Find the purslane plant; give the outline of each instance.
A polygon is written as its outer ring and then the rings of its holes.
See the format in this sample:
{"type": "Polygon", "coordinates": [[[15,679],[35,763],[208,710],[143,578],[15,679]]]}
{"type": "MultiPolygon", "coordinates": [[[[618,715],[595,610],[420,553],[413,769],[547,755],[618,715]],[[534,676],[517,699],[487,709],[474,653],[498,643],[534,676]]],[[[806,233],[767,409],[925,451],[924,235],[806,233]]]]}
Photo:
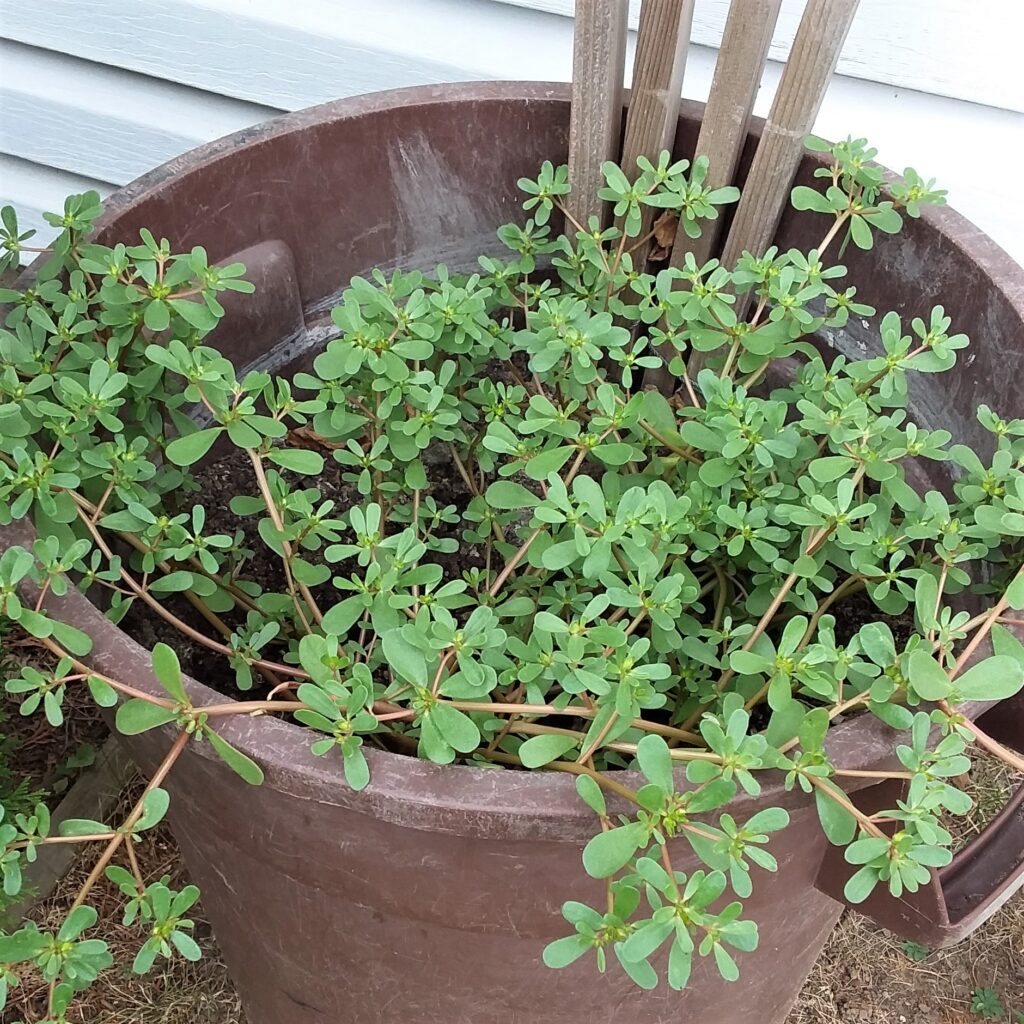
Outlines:
{"type": "MultiPolygon", "coordinates": [[[[197,894],[146,879],[132,847],[167,811],[164,779],[188,744],[206,741],[241,778],[258,785],[261,768],[219,736],[215,723],[230,714],[288,714],[309,728],[313,753],[340,759],[350,787],[372,786],[367,744],[448,763],[569,772],[596,820],[582,868],[607,888],[601,907],[565,904],[571,934],[543,951],[553,968],[592,952],[603,971],[608,952],[641,987],[659,983],[651,958],[667,964],[667,984],[684,988],[695,956],[711,956],[726,979],[759,938],[741,903],[776,865],[769,846],[789,815],[771,806],[741,822],[728,811],[734,797],[776,777],[814,798],[824,832],[856,867],[846,891],[857,902],[881,884],[895,896],[915,890],[952,857],[943,815],[966,813],[971,801],[955,784],[975,743],[1022,768],[1024,763],[957,710],[964,701],[1008,698],[1024,685],[1024,648],[1006,625],[1024,604],[1024,423],[979,408],[993,450],[979,454],[908,418],[907,376],[949,370],[967,343],[939,306],[906,324],[893,312],[880,319],[881,354],[859,361],[819,353],[812,336],[876,313],[858,300],[832,250],[871,244],[944,196],[912,171],[886,189],[864,141],[810,145],[831,155],[820,190],[795,188],[793,205],[822,217],[822,243],[810,252],[770,250],[730,268],[686,258],[679,269],[634,264],[660,226],[681,217],[689,237],[739,193],[705,188],[706,162],[639,161],[636,175],[608,163],[601,198],[612,203],[616,227],[574,223],[566,211],[567,169],[545,164],[536,180],[520,181],[532,220],[498,230],[507,258],[482,257],[477,274],[398,272],[354,279],[333,314],[338,336],[293,380],[236,369],[204,340],[223,314],[218,293],[250,290],[241,266],[211,267],[202,248],[182,255],[144,230],[139,245],[98,246],[87,237],[100,205],[93,193],[68,199],[52,255],[28,290],[0,292],[10,308],[0,339],[0,522],[31,518],[40,540],[0,557],[0,609],[54,655],[52,670],[25,669],[6,689],[59,726],[65,689],[85,685],[128,735],[162,727],[175,737],[161,766],[124,823],[70,821],[52,835],[46,808],[0,821],[0,867],[8,894],[20,890],[22,867],[47,842],[99,843],[103,851],[59,934],[28,925],[0,938],[0,1000],[29,963],[50,983],[49,1021],[61,1022],[73,997],[111,963],[87,899],[104,871],[125,895],[125,920],[143,927],[135,969],[145,971],[162,955],[198,956],[186,915],[197,894]],[[48,612],[48,599],[74,585],[95,594],[115,622],[138,605],[229,663],[245,699],[196,707],[185,690],[175,650],[156,644],[152,666],[167,695],[157,699],[89,667],[90,638],[48,612]],[[252,469],[252,488],[230,504],[281,564],[284,587],[272,593],[248,578],[244,533],[211,533],[193,470],[219,442],[239,451],[252,469]],[[834,766],[826,742],[830,723],[852,713],[872,714],[899,732],[900,771],[867,773],[834,766]],[[874,816],[860,812],[843,791],[844,779],[865,774],[906,779],[904,799],[874,816]],[[949,462],[954,496],[912,488],[906,468],[916,460],[949,462]],[[842,602],[859,594],[880,613],[844,636],[842,602]],[[359,497],[350,508],[323,498],[318,479],[344,480],[359,497]],[[442,507],[432,496],[440,474],[460,479],[465,501],[442,507]],[[440,561],[459,549],[476,553],[476,567],[447,574],[440,561]],[[672,863],[683,842],[703,866],[687,874],[672,863]],[[959,607],[971,591],[990,596],[978,615],[959,607]],[[678,389],[666,396],[650,382],[667,370],[678,389]],[[637,767],[646,783],[636,790],[616,770],[637,767]],[[910,636],[896,637],[886,620],[904,614],[910,636]],[[606,792],[634,809],[626,815],[608,810],[606,792]]],[[[27,240],[6,208],[2,243],[14,263],[27,240]]]]}

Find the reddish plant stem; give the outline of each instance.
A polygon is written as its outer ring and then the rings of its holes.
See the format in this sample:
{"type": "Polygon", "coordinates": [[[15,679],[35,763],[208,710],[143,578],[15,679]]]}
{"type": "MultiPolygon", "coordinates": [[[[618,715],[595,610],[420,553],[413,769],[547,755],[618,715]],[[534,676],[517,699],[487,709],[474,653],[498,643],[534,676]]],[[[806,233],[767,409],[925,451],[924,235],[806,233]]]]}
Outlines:
{"type": "Polygon", "coordinates": [[[146,886],[134,848],[133,842],[130,840],[125,843],[125,848],[128,858],[130,868],[135,879],[137,890],[140,895],[145,891],[146,886]]]}
{"type": "Polygon", "coordinates": [[[618,720],[618,714],[613,712],[609,719],[601,729],[598,734],[593,740],[581,753],[577,759],[577,763],[582,764],[591,762],[594,753],[601,745],[607,737],[618,720]]]}
{"type": "Polygon", "coordinates": [[[118,834],[111,840],[80,889],[69,911],[69,914],[82,905],[132,828],[143,814],[145,798],[150,792],[159,787],[189,742],[190,734],[184,731],[179,734],[122,826],[118,834]]]}
{"type": "Polygon", "coordinates": [[[80,678],[85,679],[91,676],[102,681],[123,695],[143,700],[169,709],[175,706],[173,701],[152,696],[144,691],[118,681],[99,672],[91,670],[86,663],[73,656],[51,638],[34,638],[59,658],[68,658],[81,674],[80,678]]]}
{"type": "Polygon", "coordinates": [[[913,774],[905,771],[884,771],[841,769],[833,769],[833,775],[841,777],[882,779],[891,779],[895,778],[908,780],[913,778],[913,774]]]}
{"type": "MultiPolygon", "coordinates": [[[[211,580],[231,595],[235,602],[251,611],[258,610],[254,601],[229,580],[207,571],[195,556],[190,556],[186,563],[195,571],[211,580]]],[[[130,545],[142,554],[152,554],[156,551],[147,545],[136,535],[122,531],[112,531],[117,537],[130,545]]],[[[82,511],[92,516],[97,508],[76,491],[66,490],[82,511]]],[[[217,624],[209,617],[213,615],[203,601],[187,590],[186,596],[197,610],[208,618],[213,626],[217,624]]],[[[173,571],[171,565],[164,560],[156,564],[164,572],[173,571]]]]}
{"type": "Polygon", "coordinates": [[[300,594],[319,625],[323,623],[323,616],[308,586],[294,579],[291,566],[294,553],[289,541],[283,538],[284,525],[274,499],[263,465],[260,453],[254,449],[246,449],[254,470],[259,488],[274,526],[282,536],[281,544],[284,554],[283,563],[288,588],[303,626],[308,634],[312,630],[296,590],[296,585],[300,594]]]}
{"type": "Polygon", "coordinates": [[[990,736],[974,722],[965,716],[959,714],[946,701],[940,701],[939,705],[942,710],[971,733],[977,745],[989,752],[1018,772],[1024,773],[1024,758],[1000,743],[990,736]]]}
{"type": "MultiPolygon", "coordinates": [[[[549,705],[480,702],[454,700],[446,702],[463,711],[497,714],[532,715],[552,716],[556,715],[592,719],[598,715],[598,709],[591,707],[570,706],[562,708],[549,705]]],[[[636,728],[666,736],[699,743],[704,741],[697,735],[675,727],[641,719],[633,719],[630,726],[636,728]]]]}
{"type": "Polygon", "coordinates": [[[84,843],[110,840],[118,835],[114,832],[75,836],[48,836],[36,842],[26,841],[11,844],[10,849],[23,849],[35,845],[62,845],[84,843]]]}
{"type": "Polygon", "coordinates": [[[528,552],[534,542],[546,528],[545,525],[537,527],[521,545],[499,574],[489,589],[488,593],[491,597],[495,597],[521,560],[528,552]]]}
{"type": "Polygon", "coordinates": [[[455,653],[454,648],[449,647],[440,658],[438,666],[432,685],[431,690],[434,696],[438,694],[440,687],[444,670],[451,658],[455,653]]]}
{"type": "Polygon", "coordinates": [[[862,829],[874,838],[880,838],[889,843],[889,838],[869,817],[864,814],[843,794],[834,787],[828,785],[819,777],[811,775],[805,775],[813,787],[843,808],[855,818],[862,829]]]}
{"type": "MultiPolygon", "coordinates": [[[[128,587],[156,613],[181,632],[201,645],[229,657],[234,653],[230,648],[206,636],[187,624],[165,608],[144,588],[140,586],[131,574],[122,567],[120,573],[121,577],[128,587]]],[[[295,667],[264,660],[254,660],[250,663],[259,669],[268,668],[275,673],[301,678],[309,678],[308,674],[295,667]]],[[[96,529],[89,522],[87,518],[79,508],[79,516],[86,524],[104,555],[110,560],[114,559],[114,554],[96,529]]]]}
{"type": "Polygon", "coordinates": [[[989,634],[992,627],[1009,605],[1008,593],[1011,586],[1024,576],[1024,566],[1021,566],[1000,599],[985,615],[979,627],[968,644],[958,657],[954,668],[951,674],[951,678],[955,678],[970,661],[977,649],[989,634]]]}
{"type": "MultiPolygon", "coordinates": [[[[606,775],[596,771],[587,766],[567,761],[552,761],[544,768],[576,775],[588,775],[603,788],[618,795],[631,802],[636,803],[636,792],[606,775]]],[[[517,756],[498,751],[483,754],[488,759],[501,763],[522,766],[522,762],[517,756]]]]}
{"type": "Polygon", "coordinates": [[[34,606],[35,613],[41,612],[45,599],[49,592],[52,580],[47,578],[40,589],[40,591],[34,606]]]}
{"type": "MultiPolygon", "coordinates": [[[[680,895],[677,882],[675,876],[675,871],[666,844],[660,844],[660,858],[663,866],[669,878],[673,890],[677,899],[680,895]]],[[[694,833],[699,830],[693,829],[694,833]]]]}

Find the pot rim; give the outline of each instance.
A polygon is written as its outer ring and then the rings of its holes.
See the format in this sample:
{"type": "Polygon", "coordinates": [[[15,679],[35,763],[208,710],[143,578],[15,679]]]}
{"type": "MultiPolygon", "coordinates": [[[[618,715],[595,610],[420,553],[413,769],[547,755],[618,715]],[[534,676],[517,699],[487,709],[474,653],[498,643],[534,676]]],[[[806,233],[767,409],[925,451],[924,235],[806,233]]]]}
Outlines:
{"type": "MultiPolygon", "coordinates": [[[[218,732],[265,768],[267,786],[298,798],[341,805],[401,824],[432,831],[473,832],[492,838],[554,837],[551,824],[558,821],[557,838],[580,840],[592,835],[593,814],[577,798],[573,777],[554,771],[517,771],[461,765],[436,765],[421,758],[364,747],[372,778],[367,789],[357,794],[345,783],[341,757],[315,758],[309,751],[310,730],[293,721],[265,717],[228,716],[218,720],[218,732]]],[[[560,82],[470,82],[407,87],[337,100],[278,117],[201,146],[167,162],[111,194],[96,228],[109,229],[122,214],[175,178],[275,138],[314,129],[321,125],[374,116],[396,109],[467,103],[569,103],[570,85],[560,82]]],[[[62,598],[51,598],[55,613],[93,638],[90,663],[111,675],[129,678],[133,685],[158,695],[164,693],[150,670],[149,652],[109,620],[76,588],[62,598]]],[[[954,242],[985,273],[992,289],[1003,293],[1024,321],[1024,272],[997,244],[964,217],[948,207],[926,207],[921,217],[936,233],[954,242]]],[[[830,729],[827,745],[834,763],[841,768],[866,768],[892,761],[897,732],[865,712],[830,729]]],[[[767,801],[792,807],[804,801],[802,792],[786,793],[779,774],[754,798],[740,792],[729,808],[742,814],[767,801]]],[[[2,544],[30,546],[36,532],[23,520],[0,528],[2,544]]],[[[198,706],[231,699],[190,676],[185,676],[185,688],[198,706]]],[[[699,120],[705,104],[684,100],[679,117],[699,120]]],[[[628,785],[642,778],[635,770],[614,773],[628,785]]],[[[218,760],[206,744],[191,749],[208,761],[218,760]]],[[[980,702],[963,706],[973,717],[992,705],[980,702]]],[[[38,260],[19,278],[19,285],[32,278],[38,260]]],[[[851,779],[850,791],[870,784],[870,780],[851,779]]],[[[614,810],[627,805],[609,801],[614,810]]]]}

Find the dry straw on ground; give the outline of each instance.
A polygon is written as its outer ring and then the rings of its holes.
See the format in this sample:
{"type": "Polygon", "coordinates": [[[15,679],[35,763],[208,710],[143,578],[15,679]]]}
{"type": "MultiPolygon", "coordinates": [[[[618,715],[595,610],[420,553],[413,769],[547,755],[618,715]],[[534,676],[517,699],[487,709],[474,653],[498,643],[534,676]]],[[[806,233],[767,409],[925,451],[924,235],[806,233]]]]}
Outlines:
{"type": "MultiPolygon", "coordinates": [[[[854,913],[845,914],[811,973],[786,1024],[977,1024],[982,1019],[970,1012],[972,991],[986,987],[998,992],[1007,1013],[994,1024],[1022,1024],[1024,1011],[1024,895],[1019,895],[969,940],[916,962],[907,957],[899,941],[854,913]]],[[[83,1024],[245,1024],[245,1016],[200,905],[195,908],[196,938],[206,954],[200,963],[160,961],[148,976],[136,977],[129,968],[139,943],[139,931],[120,926],[120,895],[104,881],[91,900],[101,915],[93,935],[109,942],[117,962],[81,1000],[71,1020],[83,1024]]],[[[968,841],[1003,804],[1019,780],[1002,764],[990,758],[979,758],[967,783],[977,803],[974,812],[954,825],[962,841],[968,841]]],[[[164,825],[147,834],[137,853],[148,879],[169,875],[173,886],[183,885],[188,879],[170,831],[164,825]]],[[[82,858],[51,897],[37,906],[31,915],[45,930],[58,927],[91,863],[82,858]]],[[[0,1024],[18,1020],[34,1022],[45,1016],[46,984],[31,975],[13,995],[0,1024]]],[[[7,637],[7,667],[32,655],[31,648],[13,646],[7,637]]],[[[27,768],[39,769],[39,736],[24,748],[27,768]]],[[[138,780],[124,793],[121,810],[126,812],[139,792],[138,780]]],[[[3,709],[17,715],[12,698],[6,696],[3,709]]]]}

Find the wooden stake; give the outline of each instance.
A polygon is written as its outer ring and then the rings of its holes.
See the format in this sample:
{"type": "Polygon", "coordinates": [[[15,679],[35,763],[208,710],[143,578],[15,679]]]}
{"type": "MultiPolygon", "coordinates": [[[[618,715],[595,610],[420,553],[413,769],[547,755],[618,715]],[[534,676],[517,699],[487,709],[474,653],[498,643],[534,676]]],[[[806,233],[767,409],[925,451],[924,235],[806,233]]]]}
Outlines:
{"type": "Polygon", "coordinates": [[[722,256],[723,265],[732,268],[744,250],[761,256],[772,242],[790,193],[792,183],[804,151],[804,138],[811,131],[860,0],[809,0],[801,22],[739,204],[722,256]]]}
{"type": "Polygon", "coordinates": [[[605,183],[600,169],[603,162],[618,159],[622,110],[622,98],[628,7],[626,0],[576,0],[572,94],[569,146],[569,180],[573,190],[567,198],[567,207],[578,222],[586,227],[590,215],[602,216],[604,205],[596,193],[605,183]]]}
{"type": "MultiPolygon", "coordinates": [[[[736,170],[747,135],[749,123],[781,5],[781,0],[733,0],[728,15],[704,117],[694,155],[709,157],[709,167],[706,182],[711,189],[734,184],[736,170]]],[[[681,228],[677,231],[670,264],[679,268],[684,265],[686,252],[692,252],[699,266],[715,255],[722,220],[704,221],[700,238],[691,240],[681,228]]]]}
{"type": "MultiPolygon", "coordinates": [[[[655,164],[662,150],[671,150],[677,126],[683,76],[693,16],[694,0],[643,0],[641,11],[621,166],[631,180],[637,173],[636,159],[642,155],[655,164]]],[[[647,234],[653,219],[653,210],[646,208],[639,238],[647,234]]],[[[642,269],[646,257],[647,245],[635,251],[633,264],[642,269]]]]}
{"type": "MultiPolygon", "coordinates": [[[[711,189],[734,184],[736,170],[747,135],[750,119],[782,0],[733,0],[729,10],[709,96],[695,151],[695,156],[708,156],[709,166],[706,182],[711,189]]],[[[687,253],[692,252],[699,266],[716,254],[721,232],[721,220],[703,221],[701,237],[690,239],[680,225],[677,229],[669,263],[675,267],[683,267],[687,253]]],[[[661,392],[670,395],[677,383],[668,370],[668,362],[676,352],[670,346],[664,346],[659,352],[666,364],[652,373],[652,379],[661,392]]],[[[687,371],[694,380],[703,364],[704,353],[691,352],[687,371]]]]}

